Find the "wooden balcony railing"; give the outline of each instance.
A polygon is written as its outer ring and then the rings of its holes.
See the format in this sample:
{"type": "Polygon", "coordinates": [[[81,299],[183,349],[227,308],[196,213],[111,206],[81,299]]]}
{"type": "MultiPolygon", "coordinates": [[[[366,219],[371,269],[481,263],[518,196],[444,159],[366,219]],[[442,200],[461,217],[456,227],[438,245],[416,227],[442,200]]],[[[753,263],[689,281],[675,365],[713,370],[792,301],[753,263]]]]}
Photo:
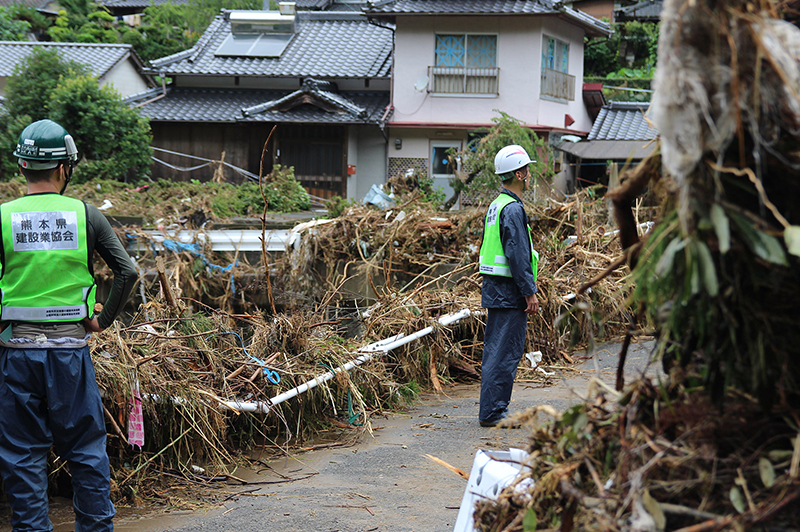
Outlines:
{"type": "Polygon", "coordinates": [[[543,68],[541,75],[541,95],[544,96],[572,101],[575,100],[575,76],[570,75],[565,73],[547,68],[543,68]]]}
{"type": "Polygon", "coordinates": [[[473,68],[451,67],[438,67],[428,66],[428,73],[430,81],[429,92],[449,94],[479,94],[498,95],[499,68],[473,68]]]}

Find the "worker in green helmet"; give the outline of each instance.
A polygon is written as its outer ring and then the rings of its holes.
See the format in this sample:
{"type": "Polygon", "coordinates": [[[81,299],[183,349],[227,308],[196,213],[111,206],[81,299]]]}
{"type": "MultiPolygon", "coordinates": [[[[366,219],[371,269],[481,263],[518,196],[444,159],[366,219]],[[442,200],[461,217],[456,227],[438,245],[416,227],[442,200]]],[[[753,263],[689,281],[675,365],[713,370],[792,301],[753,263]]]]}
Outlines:
{"type": "Polygon", "coordinates": [[[538,313],[539,307],[537,296],[538,253],[534,250],[528,219],[521,198],[531,176],[529,166],[532,161],[526,151],[520,145],[510,145],[500,149],[495,158],[495,173],[502,179],[503,189],[487,210],[481,247],[479,271],[483,277],[481,304],[487,311],[481,370],[481,386],[479,410],[479,424],[485,427],[497,426],[507,415],[517,368],[524,351],[527,327],[527,316],[538,313]]]}
{"type": "Polygon", "coordinates": [[[88,345],[89,336],[106,328],[118,317],[137,278],[132,262],[107,220],[96,207],[63,195],[71,178],[78,152],[74,140],[62,126],[50,120],[39,120],[25,128],[13,153],[27,182],[27,195],[0,205],[0,410],[0,471],[12,512],[11,521],[14,531],[48,531],[53,529],[48,516],[47,457],[51,447],[68,463],[74,491],[75,531],[113,531],[114,507],[110,499],[110,468],[107,454],[104,412],[88,345]],[[114,273],[112,289],[99,314],[95,308],[96,289],[92,257],[96,250],[114,273]]]}

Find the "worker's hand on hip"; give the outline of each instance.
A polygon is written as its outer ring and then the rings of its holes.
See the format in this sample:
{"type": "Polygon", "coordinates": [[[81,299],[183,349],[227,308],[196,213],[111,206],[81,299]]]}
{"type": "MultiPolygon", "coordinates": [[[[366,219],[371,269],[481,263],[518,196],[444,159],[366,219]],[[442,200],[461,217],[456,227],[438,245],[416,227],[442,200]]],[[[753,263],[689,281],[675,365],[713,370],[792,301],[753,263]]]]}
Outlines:
{"type": "Polygon", "coordinates": [[[86,330],[91,333],[98,333],[104,331],[99,325],[97,318],[88,319],[90,318],[83,318],[82,322],[86,330]]]}
{"type": "Polygon", "coordinates": [[[538,299],[535,293],[528,296],[524,299],[526,299],[527,307],[525,311],[527,315],[533,315],[538,314],[539,310],[539,304],[538,299]]]}

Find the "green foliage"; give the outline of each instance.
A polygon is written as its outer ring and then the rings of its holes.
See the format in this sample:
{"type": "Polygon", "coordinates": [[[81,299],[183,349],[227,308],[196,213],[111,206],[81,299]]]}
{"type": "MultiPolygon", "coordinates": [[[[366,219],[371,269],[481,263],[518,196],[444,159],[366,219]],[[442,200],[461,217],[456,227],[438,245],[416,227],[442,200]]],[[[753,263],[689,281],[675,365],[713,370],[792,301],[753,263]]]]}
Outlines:
{"type": "Polygon", "coordinates": [[[618,78],[602,77],[600,78],[584,78],[584,83],[594,83],[598,82],[603,84],[603,90],[606,100],[611,101],[638,102],[650,102],[652,95],[652,78],[618,78]]]}
{"type": "Polygon", "coordinates": [[[189,49],[195,44],[210,23],[222,8],[247,10],[254,9],[261,9],[262,5],[259,0],[189,0],[188,3],[179,5],[171,2],[147,7],[144,12],[143,23],[138,32],[138,36],[131,35],[127,37],[130,41],[122,40],[133,45],[138,55],[147,62],[189,49]]]}
{"type": "Polygon", "coordinates": [[[5,41],[21,41],[26,40],[26,35],[31,29],[31,25],[28,21],[18,19],[18,15],[12,8],[0,7],[0,40],[5,41]]]}
{"type": "Polygon", "coordinates": [[[652,79],[655,72],[655,64],[651,65],[646,65],[641,68],[622,68],[614,72],[612,72],[607,75],[607,79],[652,79]]]}
{"type": "Polygon", "coordinates": [[[338,217],[348,208],[359,204],[359,201],[354,199],[345,199],[338,195],[334,195],[327,203],[328,218],[334,218],[338,217]]]}
{"type": "Polygon", "coordinates": [[[606,74],[619,68],[619,46],[613,35],[609,38],[589,40],[585,45],[584,54],[584,77],[605,77],[606,74]]]}
{"type": "Polygon", "coordinates": [[[468,170],[471,178],[465,182],[458,179],[451,180],[451,184],[456,191],[467,190],[469,194],[487,203],[496,196],[501,187],[501,183],[494,171],[494,157],[502,147],[511,144],[517,144],[523,147],[534,161],[530,166],[533,179],[551,179],[553,174],[551,151],[546,141],[538,136],[534,131],[524,126],[522,122],[504,112],[495,110],[501,116],[491,119],[496,125],[478,131],[485,134],[476,138],[468,144],[466,149],[453,153],[462,158],[462,167],[468,170]]]}
{"type": "Polygon", "coordinates": [[[105,43],[122,43],[134,45],[141,40],[141,35],[138,31],[118,22],[103,6],[96,10],[78,13],[71,11],[61,10],[53,26],[48,29],[47,33],[53,41],[58,42],[105,43]]]}
{"type": "Polygon", "coordinates": [[[139,30],[128,34],[126,42],[133,45],[138,55],[145,61],[149,61],[170,55],[191,48],[200,36],[204,28],[193,31],[189,28],[186,18],[186,6],[168,3],[147,7],[144,12],[143,23],[139,30]]]}
{"type": "MultiPolygon", "coordinates": [[[[203,211],[207,218],[214,220],[222,220],[234,217],[260,217],[264,211],[264,204],[258,184],[253,182],[245,182],[241,184],[192,181],[174,181],[161,179],[154,182],[149,180],[132,183],[124,183],[114,179],[94,179],[89,182],[71,185],[67,194],[99,207],[107,199],[113,206],[105,214],[141,217],[145,226],[152,227],[165,218],[188,216],[198,211],[203,211]],[[146,183],[148,187],[140,189],[137,185],[146,183]]],[[[302,210],[307,204],[298,203],[291,211],[302,210]]],[[[0,197],[0,202],[14,197],[0,197]]]]}
{"type": "MultiPolygon", "coordinates": [[[[435,208],[440,208],[446,199],[446,194],[441,187],[434,188],[434,179],[425,172],[415,168],[409,168],[408,170],[395,176],[391,177],[388,184],[395,197],[404,196],[407,194],[414,193],[418,195],[414,202],[425,203],[435,208]]],[[[452,149],[449,157],[455,157],[459,155],[452,149]]],[[[399,202],[407,200],[404,199],[399,202]]]]}
{"type": "Polygon", "coordinates": [[[99,87],[97,79],[89,76],[80,76],[62,80],[52,92],[48,106],[50,118],[64,126],[73,136],[79,151],[79,158],[84,159],[77,167],[73,179],[78,183],[97,178],[143,178],[149,175],[151,134],[147,118],[123,103],[118,93],[110,86],[99,87]]]}
{"type": "Polygon", "coordinates": [[[687,234],[681,228],[677,210],[673,210],[655,228],[647,239],[633,276],[635,282],[634,301],[644,303],[649,319],[658,327],[659,349],[667,367],[676,361],[685,366],[696,363],[707,389],[715,401],[720,402],[728,385],[758,397],[762,405],[768,406],[775,400],[779,381],[783,387],[796,391],[800,383],[795,382],[800,363],[791,354],[800,338],[797,328],[774,309],[783,304],[794,275],[781,241],[749,218],[734,210],[726,210],[721,204],[712,204],[706,213],[698,214],[697,228],[687,234]]]}
{"type": "Polygon", "coordinates": [[[271,173],[264,177],[261,184],[249,181],[238,185],[232,185],[224,183],[195,183],[205,190],[205,194],[212,197],[211,206],[215,215],[222,218],[227,218],[237,216],[260,216],[264,211],[264,198],[266,198],[268,210],[274,212],[295,212],[310,209],[310,199],[307,192],[295,178],[293,167],[283,168],[277,164],[271,173]]]}
{"type": "Polygon", "coordinates": [[[8,114],[4,114],[0,116],[0,146],[2,146],[2,153],[0,153],[0,181],[6,182],[20,176],[18,166],[17,159],[11,156],[22,131],[31,121],[29,117],[25,115],[14,117],[8,114]]]}
{"type": "Polygon", "coordinates": [[[27,7],[21,4],[14,4],[8,8],[12,14],[13,18],[22,21],[27,22],[30,26],[30,31],[31,31],[37,34],[42,34],[53,24],[49,18],[32,7],[27,7]]]}
{"type": "Polygon", "coordinates": [[[610,74],[619,72],[621,68],[641,72],[644,77],[651,77],[657,61],[657,46],[660,27],[658,23],[630,21],[619,24],[612,24],[614,32],[609,38],[591,40],[586,43],[584,57],[584,77],[628,77],[610,74]],[[632,63],[628,65],[629,57],[633,58],[632,63]]]}
{"type": "Polygon", "coordinates": [[[310,209],[310,198],[307,192],[295,177],[293,167],[284,167],[275,164],[271,173],[263,178],[260,187],[267,201],[267,206],[270,211],[279,212],[294,212],[310,209]]]}
{"type": "Polygon", "coordinates": [[[403,402],[407,403],[411,403],[419,396],[420,390],[420,386],[417,381],[412,379],[406,384],[402,385],[398,388],[398,392],[403,402]]]}
{"type": "Polygon", "coordinates": [[[420,201],[438,207],[446,200],[446,193],[441,187],[434,189],[434,181],[433,177],[415,170],[418,175],[417,180],[421,194],[420,201]]]}
{"type": "Polygon", "coordinates": [[[123,23],[118,22],[105,8],[87,0],[64,0],[56,20],[46,31],[49,36],[54,42],[119,43],[130,44],[143,60],[148,61],[183,51],[194,45],[213,19],[223,9],[261,9],[262,5],[259,0],[190,0],[185,5],[172,2],[146,7],[144,11],[143,24],[138,28],[132,28],[123,23]]]}
{"type": "Polygon", "coordinates": [[[47,107],[51,94],[63,79],[87,75],[91,72],[88,67],[79,63],[72,61],[63,60],[57,50],[38,47],[24,59],[17,64],[7,86],[5,106],[12,117],[28,116],[31,122],[49,117],[49,112],[47,107]]]}

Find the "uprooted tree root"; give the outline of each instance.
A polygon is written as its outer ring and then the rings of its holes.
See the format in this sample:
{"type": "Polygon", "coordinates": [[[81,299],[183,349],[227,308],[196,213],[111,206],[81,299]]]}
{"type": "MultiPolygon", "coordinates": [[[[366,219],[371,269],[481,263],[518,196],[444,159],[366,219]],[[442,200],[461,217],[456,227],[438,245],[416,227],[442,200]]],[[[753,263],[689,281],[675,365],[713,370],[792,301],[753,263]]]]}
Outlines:
{"type": "MultiPolygon", "coordinates": [[[[528,412],[530,418],[544,411],[555,416],[555,420],[542,425],[530,435],[529,456],[516,483],[502,491],[497,500],[483,500],[476,503],[475,521],[482,532],[517,532],[558,527],[562,530],[678,530],[696,532],[707,530],[748,530],[762,525],[770,530],[794,530],[800,518],[800,421],[794,408],[784,403],[765,413],[753,397],[729,389],[724,411],[713,405],[704,391],[682,385],[669,387],[643,378],[619,393],[600,385],[594,386],[587,401],[560,414],[541,406],[528,412]]],[[[699,377],[691,376],[681,382],[699,381],[699,377]]]]}

